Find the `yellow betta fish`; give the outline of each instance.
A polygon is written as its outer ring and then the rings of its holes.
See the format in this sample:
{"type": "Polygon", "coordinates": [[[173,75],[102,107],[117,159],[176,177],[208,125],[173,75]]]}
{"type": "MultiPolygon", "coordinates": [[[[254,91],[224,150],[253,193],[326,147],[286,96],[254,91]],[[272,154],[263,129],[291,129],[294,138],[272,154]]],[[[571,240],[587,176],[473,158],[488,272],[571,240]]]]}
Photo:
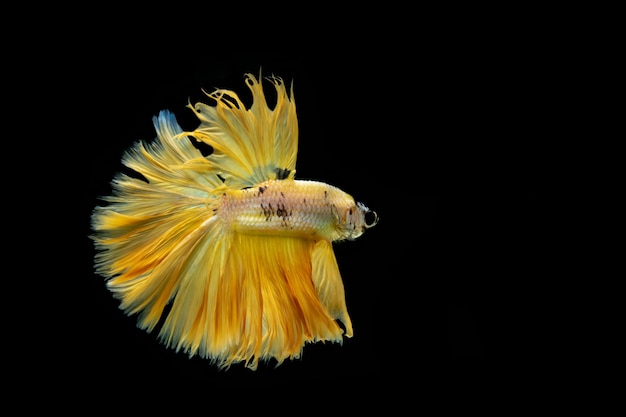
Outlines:
{"type": "Polygon", "coordinates": [[[95,207],[92,220],[96,272],[105,278],[108,288],[120,302],[120,308],[129,315],[138,315],[138,326],[150,333],[160,322],[159,339],[168,347],[207,359],[222,369],[243,361],[248,368],[257,369],[258,362],[299,358],[306,342],[329,341],[342,343],[343,336],[352,337],[353,331],[345,300],[344,288],[331,242],[355,239],[378,222],[378,215],[341,190],[323,182],[295,179],[298,127],[292,84],[289,93],[280,77],[268,78],[277,91],[277,101],[272,110],[266,102],[261,79],[246,73],[245,81],[252,94],[252,104],[247,108],[234,91],[218,89],[208,95],[216,104],[189,104],[201,123],[194,131],[183,131],[172,113],[163,111],[153,119],[157,137],[152,143],[138,142],[123,155],[122,163],[142,175],[142,180],[118,172],[112,182],[112,195],[101,198],[109,204],[95,207]],[[212,152],[205,157],[191,140],[211,145],[212,152]]]}

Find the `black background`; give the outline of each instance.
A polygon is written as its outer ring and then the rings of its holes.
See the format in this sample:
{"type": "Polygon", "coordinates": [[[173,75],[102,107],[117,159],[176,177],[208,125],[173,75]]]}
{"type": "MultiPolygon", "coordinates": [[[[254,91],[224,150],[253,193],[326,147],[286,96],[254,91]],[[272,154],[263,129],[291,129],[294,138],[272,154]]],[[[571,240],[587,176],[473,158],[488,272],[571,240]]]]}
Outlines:
{"type": "Polygon", "coordinates": [[[533,307],[524,302],[537,283],[534,269],[545,253],[545,240],[537,238],[549,197],[542,179],[543,163],[540,129],[552,92],[540,89],[551,77],[551,55],[527,50],[527,39],[476,30],[471,37],[420,31],[399,34],[395,49],[379,42],[374,31],[367,37],[341,36],[334,41],[288,44],[262,38],[253,43],[217,49],[194,38],[172,41],[156,30],[116,38],[87,36],[88,46],[72,49],[63,78],[56,81],[55,94],[64,96],[58,110],[64,115],[60,163],[63,173],[54,178],[54,198],[61,213],[72,228],[55,229],[53,236],[72,240],[54,255],[62,267],[63,280],[51,284],[56,295],[48,318],[56,359],[45,360],[50,378],[62,374],[76,384],[97,387],[105,380],[156,381],[165,385],[179,380],[199,386],[326,386],[338,391],[350,383],[377,389],[390,386],[431,388],[449,384],[494,381],[521,372],[533,348],[524,336],[533,307]],[[155,337],[135,327],[135,318],[125,316],[93,270],[93,246],[88,237],[90,216],[99,196],[109,194],[111,177],[121,169],[122,152],[136,141],[153,139],[152,117],[164,108],[174,112],[183,128],[194,128],[195,118],[185,104],[204,99],[201,89],[228,88],[247,96],[243,74],[263,72],[293,82],[300,126],[297,178],[325,181],[347,191],[379,214],[381,222],[356,241],[335,245],[355,335],[341,346],[321,343],[306,346],[301,360],[286,362],[276,369],[263,365],[255,372],[235,366],[225,372],[216,370],[207,362],[165,349],[155,337]]]}

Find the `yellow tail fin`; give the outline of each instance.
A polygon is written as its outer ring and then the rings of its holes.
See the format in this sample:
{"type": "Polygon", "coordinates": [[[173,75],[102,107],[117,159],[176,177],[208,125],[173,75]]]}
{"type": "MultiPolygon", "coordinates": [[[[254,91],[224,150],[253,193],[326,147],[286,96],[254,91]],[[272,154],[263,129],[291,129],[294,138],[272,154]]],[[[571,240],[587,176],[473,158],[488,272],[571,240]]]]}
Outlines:
{"type": "Polygon", "coordinates": [[[122,300],[121,307],[129,314],[140,313],[140,327],[152,330],[157,323],[167,303],[171,301],[180,286],[179,271],[171,268],[181,268],[180,256],[202,237],[212,236],[207,232],[211,226],[212,212],[207,209],[208,198],[214,190],[222,186],[222,182],[217,175],[200,174],[192,170],[175,169],[179,165],[202,156],[187,138],[178,138],[182,132],[173,115],[165,111],[155,121],[157,139],[149,145],[138,143],[124,156],[123,162],[145,177],[148,182],[119,173],[113,180],[113,195],[102,198],[110,204],[95,208],[92,217],[93,238],[98,251],[95,258],[96,272],[108,279],[108,288],[122,300]]]}

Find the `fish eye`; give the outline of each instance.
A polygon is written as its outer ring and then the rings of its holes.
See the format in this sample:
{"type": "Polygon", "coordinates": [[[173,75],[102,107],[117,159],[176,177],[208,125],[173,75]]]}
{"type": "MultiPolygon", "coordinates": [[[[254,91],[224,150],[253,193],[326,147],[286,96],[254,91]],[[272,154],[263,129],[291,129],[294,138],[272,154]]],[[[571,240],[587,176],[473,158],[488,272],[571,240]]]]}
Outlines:
{"type": "Polygon", "coordinates": [[[374,226],[378,221],[379,219],[377,213],[373,211],[366,211],[364,215],[365,226],[369,228],[374,226]]]}

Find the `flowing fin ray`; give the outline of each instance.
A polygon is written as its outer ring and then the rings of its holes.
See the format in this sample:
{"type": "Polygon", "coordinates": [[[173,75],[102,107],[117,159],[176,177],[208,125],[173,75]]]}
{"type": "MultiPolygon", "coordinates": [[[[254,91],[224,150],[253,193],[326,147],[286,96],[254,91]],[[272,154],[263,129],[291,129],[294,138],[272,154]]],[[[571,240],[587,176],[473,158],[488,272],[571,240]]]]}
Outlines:
{"type": "Polygon", "coordinates": [[[160,332],[161,339],[166,345],[193,355],[209,359],[220,368],[229,368],[233,363],[244,362],[250,369],[256,369],[259,361],[268,362],[273,359],[279,364],[285,360],[299,358],[306,343],[321,341],[342,342],[342,330],[320,302],[313,280],[310,258],[314,242],[304,239],[233,234],[225,240],[218,225],[219,220],[214,217],[208,221],[182,245],[173,251],[171,256],[179,258],[179,262],[166,262],[164,267],[153,272],[158,282],[171,275],[180,276],[171,310],[160,332]]]}
{"type": "Polygon", "coordinates": [[[273,109],[269,109],[263,89],[261,76],[257,79],[251,74],[246,74],[245,81],[252,93],[253,103],[248,109],[235,92],[223,89],[218,89],[207,95],[216,101],[214,107],[201,102],[188,106],[194,110],[201,123],[195,130],[184,133],[211,146],[214,151],[207,158],[229,187],[236,188],[249,187],[269,179],[284,179],[282,174],[286,173],[288,178],[294,178],[298,141],[298,127],[295,103],[293,99],[293,85],[288,93],[283,81],[277,77],[268,77],[277,91],[276,104],[273,109]]]}
{"type": "Polygon", "coordinates": [[[348,314],[345,298],[345,293],[343,283],[331,242],[322,239],[315,244],[312,254],[312,273],[313,281],[321,302],[332,317],[341,321],[345,327],[345,334],[348,338],[353,336],[353,330],[351,320],[348,314]]]}

